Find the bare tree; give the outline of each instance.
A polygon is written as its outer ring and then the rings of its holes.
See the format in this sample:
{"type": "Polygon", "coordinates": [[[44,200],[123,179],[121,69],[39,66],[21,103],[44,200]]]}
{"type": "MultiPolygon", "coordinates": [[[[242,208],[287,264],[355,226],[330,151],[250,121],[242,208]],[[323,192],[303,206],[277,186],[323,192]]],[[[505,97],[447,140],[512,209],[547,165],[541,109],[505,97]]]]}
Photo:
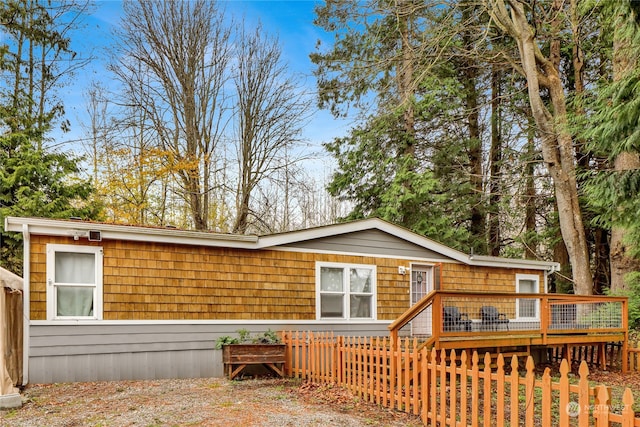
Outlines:
{"type": "Polygon", "coordinates": [[[133,107],[145,110],[145,115],[161,143],[165,164],[177,177],[180,195],[188,203],[193,228],[200,230],[210,229],[210,196],[217,148],[223,135],[226,111],[223,91],[227,76],[228,62],[230,58],[230,29],[224,22],[224,17],[214,1],[196,0],[187,2],[150,0],[144,2],[128,1],[123,4],[124,14],[119,45],[120,56],[113,70],[131,93],[133,107]]]}
{"type": "Polygon", "coordinates": [[[234,76],[237,100],[237,110],[236,115],[238,139],[238,163],[239,173],[236,197],[236,216],[233,232],[246,233],[253,218],[260,221],[260,215],[251,209],[252,194],[261,182],[279,170],[287,167],[287,162],[295,162],[297,159],[289,159],[290,149],[301,141],[301,131],[309,113],[310,102],[306,97],[301,96],[302,90],[296,80],[287,73],[287,67],[283,62],[278,40],[264,35],[263,28],[259,26],[249,35],[243,25],[239,32],[237,59],[234,76]]]}
{"type": "Polygon", "coordinates": [[[108,127],[108,102],[106,94],[107,89],[100,83],[93,81],[85,94],[87,106],[86,111],[89,118],[89,123],[84,126],[88,137],[84,144],[88,159],[91,161],[91,174],[94,186],[98,184],[99,180],[99,171],[100,153],[101,147],[105,147],[109,132],[108,127]]]}
{"type": "Polygon", "coordinates": [[[100,84],[94,83],[88,90],[87,96],[89,123],[87,127],[88,141],[86,148],[89,158],[93,160],[93,180],[102,200],[106,216],[113,221],[140,224],[166,225],[167,187],[171,172],[164,166],[164,152],[160,147],[157,133],[149,122],[146,109],[136,108],[138,92],[125,87],[120,89],[117,95],[110,93],[100,84]]]}

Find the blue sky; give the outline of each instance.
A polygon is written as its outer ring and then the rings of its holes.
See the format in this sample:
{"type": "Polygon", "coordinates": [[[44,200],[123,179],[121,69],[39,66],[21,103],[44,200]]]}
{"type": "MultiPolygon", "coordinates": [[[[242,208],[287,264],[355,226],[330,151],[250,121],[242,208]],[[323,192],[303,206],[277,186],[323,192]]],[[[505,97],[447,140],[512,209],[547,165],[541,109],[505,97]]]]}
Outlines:
{"type": "MultiPolygon", "coordinates": [[[[313,67],[308,55],[314,51],[318,39],[328,40],[329,35],[313,25],[315,0],[301,0],[278,1],[270,0],[256,1],[226,0],[218,3],[226,9],[227,16],[231,16],[237,21],[244,19],[249,28],[259,22],[270,35],[278,36],[282,49],[283,57],[292,71],[301,75],[308,90],[315,92],[316,86],[312,73],[313,67]]],[[[84,92],[93,79],[107,83],[110,76],[106,70],[106,49],[112,40],[112,31],[119,23],[122,14],[121,1],[97,1],[95,11],[85,19],[84,28],[72,36],[73,47],[76,51],[88,53],[92,52],[96,59],[79,73],[71,86],[64,88],[60,93],[64,98],[68,116],[72,123],[72,133],[62,136],[66,140],[81,139],[83,130],[80,125],[86,110],[84,92]]],[[[348,120],[336,120],[326,111],[317,112],[305,129],[305,136],[313,146],[319,147],[321,143],[346,134],[350,123],[348,120]]]]}

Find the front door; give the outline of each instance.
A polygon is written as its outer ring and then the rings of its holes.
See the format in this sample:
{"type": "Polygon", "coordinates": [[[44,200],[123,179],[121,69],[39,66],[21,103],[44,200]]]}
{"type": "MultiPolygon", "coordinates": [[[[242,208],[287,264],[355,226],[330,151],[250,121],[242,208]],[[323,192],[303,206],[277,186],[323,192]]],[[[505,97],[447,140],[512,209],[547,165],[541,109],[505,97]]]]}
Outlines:
{"type": "MultiPolygon", "coordinates": [[[[419,266],[413,265],[411,271],[411,307],[423,297],[433,290],[433,266],[419,266]]],[[[420,335],[428,336],[432,334],[432,307],[429,306],[411,321],[411,331],[413,336],[420,335]]]]}

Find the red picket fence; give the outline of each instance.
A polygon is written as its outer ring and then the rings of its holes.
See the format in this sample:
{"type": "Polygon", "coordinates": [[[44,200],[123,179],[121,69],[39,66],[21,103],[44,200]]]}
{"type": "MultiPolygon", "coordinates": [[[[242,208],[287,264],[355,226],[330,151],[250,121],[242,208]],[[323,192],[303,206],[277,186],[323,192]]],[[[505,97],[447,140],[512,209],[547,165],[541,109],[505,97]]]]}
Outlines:
{"type": "Polygon", "coordinates": [[[400,339],[397,345],[387,338],[372,337],[366,338],[335,336],[331,333],[284,332],[283,341],[287,348],[285,371],[288,376],[319,383],[333,383],[344,386],[363,399],[382,406],[419,415],[425,425],[456,426],[509,426],[523,425],[529,427],[540,425],[579,426],[640,426],[640,418],[635,418],[632,391],[627,388],[619,397],[602,385],[591,387],[588,382],[589,369],[585,361],[580,366],[577,381],[570,379],[570,368],[565,360],[561,363],[559,379],[553,379],[549,368],[537,376],[532,357],[520,360],[514,355],[507,364],[502,355],[493,360],[488,353],[482,360],[476,352],[470,357],[464,352],[438,352],[419,347],[417,339],[400,339]]]}

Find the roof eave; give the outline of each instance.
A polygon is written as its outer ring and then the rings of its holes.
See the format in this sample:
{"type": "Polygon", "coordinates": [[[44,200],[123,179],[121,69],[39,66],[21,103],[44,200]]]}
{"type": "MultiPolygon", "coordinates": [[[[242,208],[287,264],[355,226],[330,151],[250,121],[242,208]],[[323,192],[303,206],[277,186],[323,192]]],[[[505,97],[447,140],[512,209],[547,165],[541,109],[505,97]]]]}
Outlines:
{"type": "Polygon", "coordinates": [[[103,239],[117,239],[135,241],[252,249],[265,249],[294,244],[299,242],[366,230],[377,229],[424,248],[431,250],[460,263],[476,266],[532,269],[553,272],[559,270],[559,264],[554,262],[469,255],[456,250],[402,227],[377,218],[373,218],[312,228],[264,236],[212,233],[197,231],[189,231],[167,228],[156,228],[55,219],[5,217],[5,231],[24,232],[25,226],[30,234],[34,234],[72,237],[76,239],[86,238],[90,230],[100,231],[103,239]]]}
{"type": "Polygon", "coordinates": [[[470,265],[492,267],[503,267],[540,270],[550,272],[555,272],[560,270],[560,264],[556,262],[535,260],[520,259],[480,256],[468,256],[469,263],[470,265]]]}
{"type": "Polygon", "coordinates": [[[255,248],[258,238],[254,235],[239,235],[190,231],[167,228],[150,228],[134,226],[51,219],[5,217],[5,231],[23,232],[25,225],[31,234],[62,236],[77,238],[85,238],[90,230],[100,231],[103,239],[115,239],[150,242],[240,248],[255,248]]]}

